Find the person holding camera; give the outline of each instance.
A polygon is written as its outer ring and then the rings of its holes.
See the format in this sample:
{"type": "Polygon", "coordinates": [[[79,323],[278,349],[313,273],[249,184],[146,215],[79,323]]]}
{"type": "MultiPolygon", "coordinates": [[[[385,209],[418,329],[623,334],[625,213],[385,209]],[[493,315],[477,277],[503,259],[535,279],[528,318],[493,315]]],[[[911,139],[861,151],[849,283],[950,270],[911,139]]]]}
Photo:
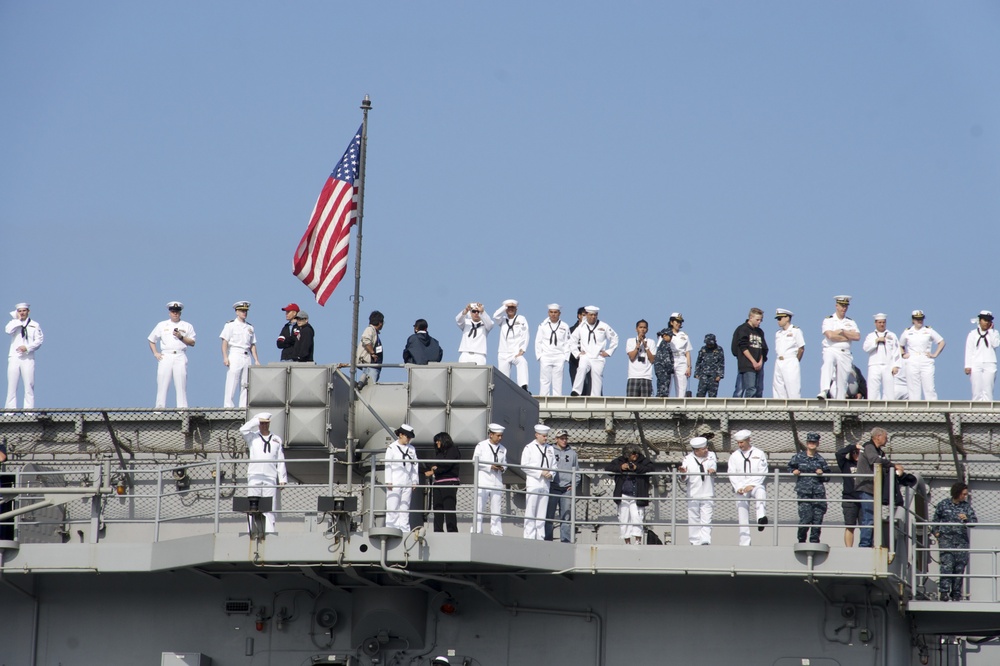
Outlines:
{"type": "Polygon", "coordinates": [[[173,300],[167,304],[169,318],[156,325],[148,337],[149,346],[154,357],[158,361],[156,408],[165,408],[168,389],[172,378],[174,385],[177,408],[188,408],[186,389],[187,362],[186,349],[195,345],[196,334],[192,325],[180,319],[184,304],[173,300]],[[159,342],[159,351],[156,349],[159,342]]]}
{"type": "Polygon", "coordinates": [[[645,320],[639,320],[636,324],[636,337],[628,339],[626,343],[626,353],[629,361],[626,397],[651,397],[653,393],[653,386],[652,382],[653,368],[656,358],[656,341],[647,338],[648,324],[645,320]]]}
{"type": "Polygon", "coordinates": [[[628,444],[623,447],[622,455],[611,461],[604,469],[614,475],[614,497],[619,509],[620,534],[626,544],[642,544],[642,537],[644,526],[644,511],[649,502],[649,483],[648,474],[654,471],[653,463],[643,456],[638,446],[634,444],[628,444]]]}

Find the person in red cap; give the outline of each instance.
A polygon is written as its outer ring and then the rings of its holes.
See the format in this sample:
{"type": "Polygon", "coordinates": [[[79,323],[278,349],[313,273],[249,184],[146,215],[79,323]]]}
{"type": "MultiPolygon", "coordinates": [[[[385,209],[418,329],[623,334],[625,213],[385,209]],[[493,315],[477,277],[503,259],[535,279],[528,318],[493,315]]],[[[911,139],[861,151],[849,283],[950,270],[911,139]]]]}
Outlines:
{"type": "Polygon", "coordinates": [[[285,312],[286,322],[277,340],[276,346],[281,350],[280,361],[295,361],[295,353],[294,346],[297,339],[295,333],[297,329],[296,317],[300,308],[296,303],[290,303],[281,310],[285,312]]]}

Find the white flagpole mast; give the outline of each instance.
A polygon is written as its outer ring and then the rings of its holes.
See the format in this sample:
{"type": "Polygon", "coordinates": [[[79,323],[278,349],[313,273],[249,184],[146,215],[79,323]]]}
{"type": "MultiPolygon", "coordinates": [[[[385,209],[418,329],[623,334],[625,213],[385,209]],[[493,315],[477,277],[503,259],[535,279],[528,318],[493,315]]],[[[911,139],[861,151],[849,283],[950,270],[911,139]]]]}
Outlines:
{"type": "Polygon", "coordinates": [[[354,450],[357,444],[355,434],[356,409],[355,388],[357,365],[356,351],[358,340],[362,244],[362,230],[364,198],[368,113],[372,106],[370,97],[366,94],[359,107],[363,110],[363,120],[360,145],[359,180],[358,188],[357,227],[355,262],[355,281],[353,301],[353,315],[350,357],[348,427],[346,446],[347,466],[347,484],[349,488],[353,483],[354,450]]]}

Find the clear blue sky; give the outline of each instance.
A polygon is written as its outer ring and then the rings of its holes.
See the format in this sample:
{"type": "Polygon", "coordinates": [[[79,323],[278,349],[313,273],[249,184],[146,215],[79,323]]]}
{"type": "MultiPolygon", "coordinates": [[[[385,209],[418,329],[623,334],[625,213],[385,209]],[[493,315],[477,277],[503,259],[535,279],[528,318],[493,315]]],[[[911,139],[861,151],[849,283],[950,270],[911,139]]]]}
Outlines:
{"type": "MultiPolygon", "coordinates": [[[[360,100],[371,95],[361,318],[375,307],[386,314],[387,361],[396,361],[414,320],[425,316],[452,361],[460,338],[452,317],[470,299],[495,306],[516,297],[533,330],[553,300],[569,312],[592,303],[624,339],[642,317],[656,330],[679,309],[696,344],[710,331],[726,341],[752,305],[765,309],[768,338],[773,340],[775,307],[790,308],[807,338],[802,393],[818,389],[820,324],[839,292],[855,296],[850,313],[867,333],[875,312],[886,311],[891,329],[900,333],[917,307],[949,342],[937,368],[940,398],[968,399],[962,352],[970,318],[983,308],[999,311],[996,262],[1000,193],[1000,5],[992,2],[431,3],[239,2],[0,2],[0,236],[3,248],[0,313],[27,299],[47,338],[36,360],[39,407],[152,406],[156,366],[144,340],[172,298],[183,301],[199,340],[189,359],[189,395],[192,406],[221,406],[224,378],[218,336],[236,300],[250,299],[263,361],[274,361],[283,305],[295,300],[311,313],[320,363],[349,360],[353,268],[325,308],[291,274],[292,256],[320,188],[361,121],[360,100]]],[[[606,368],[607,394],[624,394],[626,368],[623,347],[606,368]]],[[[730,355],[722,392],[730,392],[736,369],[730,355]]]]}

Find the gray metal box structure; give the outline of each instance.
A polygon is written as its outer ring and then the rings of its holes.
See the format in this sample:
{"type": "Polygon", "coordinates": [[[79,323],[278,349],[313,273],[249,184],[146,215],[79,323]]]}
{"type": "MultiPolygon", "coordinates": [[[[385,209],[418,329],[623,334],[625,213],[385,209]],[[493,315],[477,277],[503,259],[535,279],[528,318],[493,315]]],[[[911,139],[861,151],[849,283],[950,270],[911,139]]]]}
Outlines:
{"type": "Polygon", "coordinates": [[[201,653],[186,653],[164,652],[161,655],[161,666],[211,666],[212,659],[201,653]]]}

